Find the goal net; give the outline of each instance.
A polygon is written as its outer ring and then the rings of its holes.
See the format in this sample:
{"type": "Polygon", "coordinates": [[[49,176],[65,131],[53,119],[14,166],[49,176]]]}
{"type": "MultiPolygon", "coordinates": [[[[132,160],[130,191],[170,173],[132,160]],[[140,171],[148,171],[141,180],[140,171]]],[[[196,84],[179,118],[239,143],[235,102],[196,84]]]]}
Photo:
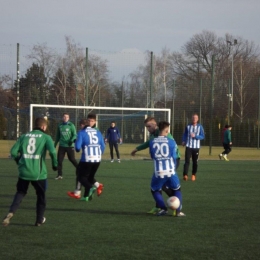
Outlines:
{"type": "Polygon", "coordinates": [[[79,131],[79,124],[80,120],[86,118],[89,113],[94,113],[97,117],[97,126],[105,138],[107,130],[110,126],[111,121],[115,121],[124,143],[141,143],[147,140],[149,134],[144,126],[144,119],[151,116],[156,118],[157,122],[165,120],[170,122],[171,114],[170,109],[146,108],[99,107],[85,106],[48,105],[38,104],[30,104],[30,130],[32,130],[35,118],[40,117],[45,117],[48,121],[48,126],[47,133],[51,135],[55,139],[56,132],[58,124],[61,122],[63,114],[68,113],[70,117],[70,121],[75,124],[77,131],[79,131]]]}

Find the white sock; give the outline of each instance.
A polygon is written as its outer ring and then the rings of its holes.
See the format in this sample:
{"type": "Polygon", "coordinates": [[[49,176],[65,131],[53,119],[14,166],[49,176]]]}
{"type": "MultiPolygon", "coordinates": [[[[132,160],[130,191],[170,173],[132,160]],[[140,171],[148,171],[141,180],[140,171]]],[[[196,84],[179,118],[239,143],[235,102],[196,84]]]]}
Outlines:
{"type": "Polygon", "coordinates": [[[74,193],[76,195],[81,195],[81,191],[79,190],[75,190],[74,193]]]}
{"type": "Polygon", "coordinates": [[[97,182],[95,182],[94,185],[97,189],[99,187],[99,183],[97,182]]]}

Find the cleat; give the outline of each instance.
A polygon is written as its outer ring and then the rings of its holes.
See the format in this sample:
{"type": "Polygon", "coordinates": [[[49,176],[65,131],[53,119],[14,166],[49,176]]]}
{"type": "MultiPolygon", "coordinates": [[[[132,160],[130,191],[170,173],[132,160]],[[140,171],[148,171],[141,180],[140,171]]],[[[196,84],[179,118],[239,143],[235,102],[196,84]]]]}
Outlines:
{"type": "Polygon", "coordinates": [[[219,159],[221,160],[223,156],[222,154],[219,154],[219,159]]]}
{"type": "Polygon", "coordinates": [[[10,222],[10,220],[13,216],[14,214],[10,212],[10,214],[9,212],[5,218],[4,218],[2,222],[3,226],[8,226],[10,222]]]}
{"type": "Polygon", "coordinates": [[[112,159],[111,162],[112,163],[115,161],[112,159]]]}
{"type": "Polygon", "coordinates": [[[149,211],[148,210],[147,214],[156,214],[157,213],[162,209],[155,207],[153,208],[149,211]]]}
{"type": "Polygon", "coordinates": [[[223,157],[225,161],[229,161],[229,159],[228,159],[226,154],[224,155],[223,156],[223,157]]]}
{"type": "Polygon", "coordinates": [[[46,218],[44,216],[41,223],[37,223],[36,221],[35,226],[39,226],[38,227],[45,223],[46,222],[46,218]]]}
{"type": "Polygon", "coordinates": [[[64,178],[60,175],[59,175],[55,177],[55,180],[62,180],[64,178]]]}
{"type": "Polygon", "coordinates": [[[162,209],[160,211],[156,213],[156,216],[163,216],[169,213],[167,212],[169,211],[162,209]]]}
{"type": "Polygon", "coordinates": [[[196,177],[193,173],[191,180],[194,181],[196,180],[196,177]]]}
{"type": "Polygon", "coordinates": [[[96,190],[97,192],[97,196],[100,196],[104,188],[104,185],[100,183],[99,182],[99,186],[96,190]]]}
{"type": "Polygon", "coordinates": [[[81,201],[85,201],[88,202],[89,200],[89,198],[87,197],[81,197],[80,199],[81,201]]]}
{"type": "Polygon", "coordinates": [[[95,190],[96,192],[96,187],[92,187],[89,192],[88,197],[88,201],[91,201],[93,198],[95,190]]]}
{"type": "Polygon", "coordinates": [[[188,179],[188,175],[184,175],[183,178],[183,180],[187,181],[188,179]]]}
{"type": "Polygon", "coordinates": [[[182,212],[177,212],[175,216],[176,217],[185,217],[186,215],[182,212]]]}
{"type": "Polygon", "coordinates": [[[119,164],[121,162],[119,158],[118,161],[119,164]]]}
{"type": "Polygon", "coordinates": [[[67,194],[68,196],[72,198],[79,199],[81,198],[81,195],[79,194],[75,194],[75,192],[68,191],[67,194]]]}

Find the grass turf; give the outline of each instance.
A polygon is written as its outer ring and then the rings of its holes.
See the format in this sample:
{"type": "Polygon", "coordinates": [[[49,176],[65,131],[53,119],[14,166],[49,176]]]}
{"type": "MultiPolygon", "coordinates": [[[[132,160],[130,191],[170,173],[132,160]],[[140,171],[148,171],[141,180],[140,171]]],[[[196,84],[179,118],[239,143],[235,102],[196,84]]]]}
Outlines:
{"type": "MultiPolygon", "coordinates": [[[[175,218],[170,215],[159,217],[145,213],[155,205],[149,189],[152,170],[152,162],[139,160],[123,160],[121,164],[104,160],[96,176],[98,181],[105,184],[104,193],[90,202],[77,201],[66,196],[66,192],[74,189],[75,178],[73,166],[65,159],[64,164],[64,179],[60,181],[53,180],[57,173],[51,171],[50,163],[48,159],[49,172],[47,197],[46,224],[40,227],[34,227],[35,217],[35,193],[32,186],[16,214],[12,219],[9,226],[1,228],[1,245],[0,258],[19,259],[93,259],[231,259],[260,259],[260,230],[259,161],[232,161],[228,162],[207,160],[199,162],[199,168],[196,182],[181,180],[183,196],[183,211],[188,216],[175,218]]],[[[15,163],[11,160],[1,158],[0,183],[0,194],[1,202],[0,211],[2,218],[6,215],[14,194],[17,177],[17,171],[15,163]]],[[[180,179],[183,161],[178,172],[180,179]]]]}

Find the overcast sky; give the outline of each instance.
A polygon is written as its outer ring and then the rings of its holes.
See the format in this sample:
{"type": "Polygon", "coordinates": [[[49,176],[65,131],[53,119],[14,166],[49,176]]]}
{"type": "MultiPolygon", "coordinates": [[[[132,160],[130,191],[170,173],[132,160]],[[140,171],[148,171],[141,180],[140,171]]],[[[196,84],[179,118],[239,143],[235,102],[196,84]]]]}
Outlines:
{"type": "Polygon", "coordinates": [[[150,51],[159,52],[166,46],[172,51],[177,51],[195,34],[207,30],[215,32],[219,36],[223,36],[227,33],[242,37],[259,45],[260,41],[259,25],[260,21],[260,0],[92,0],[0,0],[0,44],[14,44],[33,45],[46,42],[49,47],[58,48],[65,48],[65,35],[70,36],[83,47],[87,47],[92,50],[115,51],[120,51],[128,49],[134,49],[142,51],[150,51]]]}

